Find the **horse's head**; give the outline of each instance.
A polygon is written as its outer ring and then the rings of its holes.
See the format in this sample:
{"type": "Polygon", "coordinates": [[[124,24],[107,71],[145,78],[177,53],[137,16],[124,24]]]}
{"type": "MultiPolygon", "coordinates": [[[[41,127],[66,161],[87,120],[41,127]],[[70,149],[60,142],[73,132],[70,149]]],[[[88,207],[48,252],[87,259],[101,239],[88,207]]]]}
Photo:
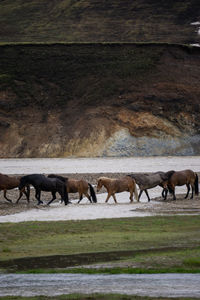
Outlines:
{"type": "Polygon", "coordinates": [[[99,192],[103,185],[103,183],[102,178],[100,178],[98,179],[97,188],[97,192],[99,192]]]}

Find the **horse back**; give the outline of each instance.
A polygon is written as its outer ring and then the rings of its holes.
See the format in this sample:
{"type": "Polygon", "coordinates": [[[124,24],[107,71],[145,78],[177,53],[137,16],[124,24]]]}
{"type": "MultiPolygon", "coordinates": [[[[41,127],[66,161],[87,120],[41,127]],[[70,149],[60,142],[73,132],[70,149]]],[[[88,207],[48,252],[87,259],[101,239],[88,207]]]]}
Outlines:
{"type": "Polygon", "coordinates": [[[113,191],[116,192],[130,191],[134,186],[134,182],[132,178],[128,176],[126,176],[119,179],[115,179],[117,180],[113,181],[113,191]]]}
{"type": "Polygon", "coordinates": [[[74,193],[78,192],[78,180],[74,179],[68,179],[67,189],[68,193],[74,193]]]}
{"type": "Polygon", "coordinates": [[[189,184],[194,182],[196,177],[195,173],[192,170],[188,169],[186,170],[178,171],[174,172],[174,173],[171,177],[169,181],[169,183],[180,186],[185,184],[189,184]]]}
{"type": "Polygon", "coordinates": [[[4,174],[0,174],[0,189],[12,189],[18,187],[19,183],[20,183],[20,179],[16,177],[10,176],[4,174]]]}

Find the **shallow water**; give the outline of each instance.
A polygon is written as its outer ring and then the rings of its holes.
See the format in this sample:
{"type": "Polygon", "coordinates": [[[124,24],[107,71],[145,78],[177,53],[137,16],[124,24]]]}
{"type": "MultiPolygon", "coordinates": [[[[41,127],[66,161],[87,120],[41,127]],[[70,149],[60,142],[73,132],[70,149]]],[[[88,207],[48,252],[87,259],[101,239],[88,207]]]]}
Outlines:
{"type": "Polygon", "coordinates": [[[174,157],[170,156],[168,157],[142,157],[108,158],[44,158],[40,159],[36,158],[30,159],[0,159],[0,166],[1,164],[0,172],[6,174],[20,174],[43,173],[86,173],[115,172],[144,172],[167,171],[173,169],[177,171],[185,169],[191,169],[196,172],[200,170],[200,156],[190,156],[174,157]]]}
{"type": "Polygon", "coordinates": [[[137,274],[131,275],[127,274],[111,275],[106,275],[68,274],[0,274],[0,296],[6,296],[10,295],[21,296],[32,296],[41,295],[54,296],[62,294],[79,293],[115,293],[131,295],[135,295],[157,297],[200,297],[200,274],[137,274]]]}

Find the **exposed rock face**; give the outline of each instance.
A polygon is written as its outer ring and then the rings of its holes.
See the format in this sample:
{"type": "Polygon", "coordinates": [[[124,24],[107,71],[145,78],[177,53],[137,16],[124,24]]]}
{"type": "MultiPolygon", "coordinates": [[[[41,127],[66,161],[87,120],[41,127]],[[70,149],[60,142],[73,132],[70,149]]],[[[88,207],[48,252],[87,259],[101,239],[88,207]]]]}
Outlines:
{"type": "Polygon", "coordinates": [[[136,45],[132,44],[106,45],[32,45],[4,46],[0,47],[1,57],[0,126],[0,157],[61,157],[128,156],[176,155],[200,155],[200,121],[199,117],[200,105],[200,49],[191,47],[171,45],[136,45]]]}

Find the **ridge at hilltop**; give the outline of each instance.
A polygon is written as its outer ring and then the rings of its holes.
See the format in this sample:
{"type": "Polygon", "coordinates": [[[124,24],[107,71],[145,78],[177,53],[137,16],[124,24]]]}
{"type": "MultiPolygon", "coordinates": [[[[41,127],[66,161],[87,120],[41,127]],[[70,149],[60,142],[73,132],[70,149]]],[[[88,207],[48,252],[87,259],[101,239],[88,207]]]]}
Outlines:
{"type": "Polygon", "coordinates": [[[54,1],[44,0],[3,0],[0,4],[0,41],[3,42],[153,42],[186,43],[199,43],[199,38],[194,27],[190,23],[199,21],[200,11],[199,0],[115,0],[108,0],[104,1],[100,0],[58,0],[54,1]]]}
{"type": "Polygon", "coordinates": [[[0,45],[0,52],[1,57],[0,66],[0,157],[75,157],[158,155],[200,155],[200,87],[199,83],[200,73],[200,49],[196,47],[164,44],[107,44],[54,44],[0,45]]]}

